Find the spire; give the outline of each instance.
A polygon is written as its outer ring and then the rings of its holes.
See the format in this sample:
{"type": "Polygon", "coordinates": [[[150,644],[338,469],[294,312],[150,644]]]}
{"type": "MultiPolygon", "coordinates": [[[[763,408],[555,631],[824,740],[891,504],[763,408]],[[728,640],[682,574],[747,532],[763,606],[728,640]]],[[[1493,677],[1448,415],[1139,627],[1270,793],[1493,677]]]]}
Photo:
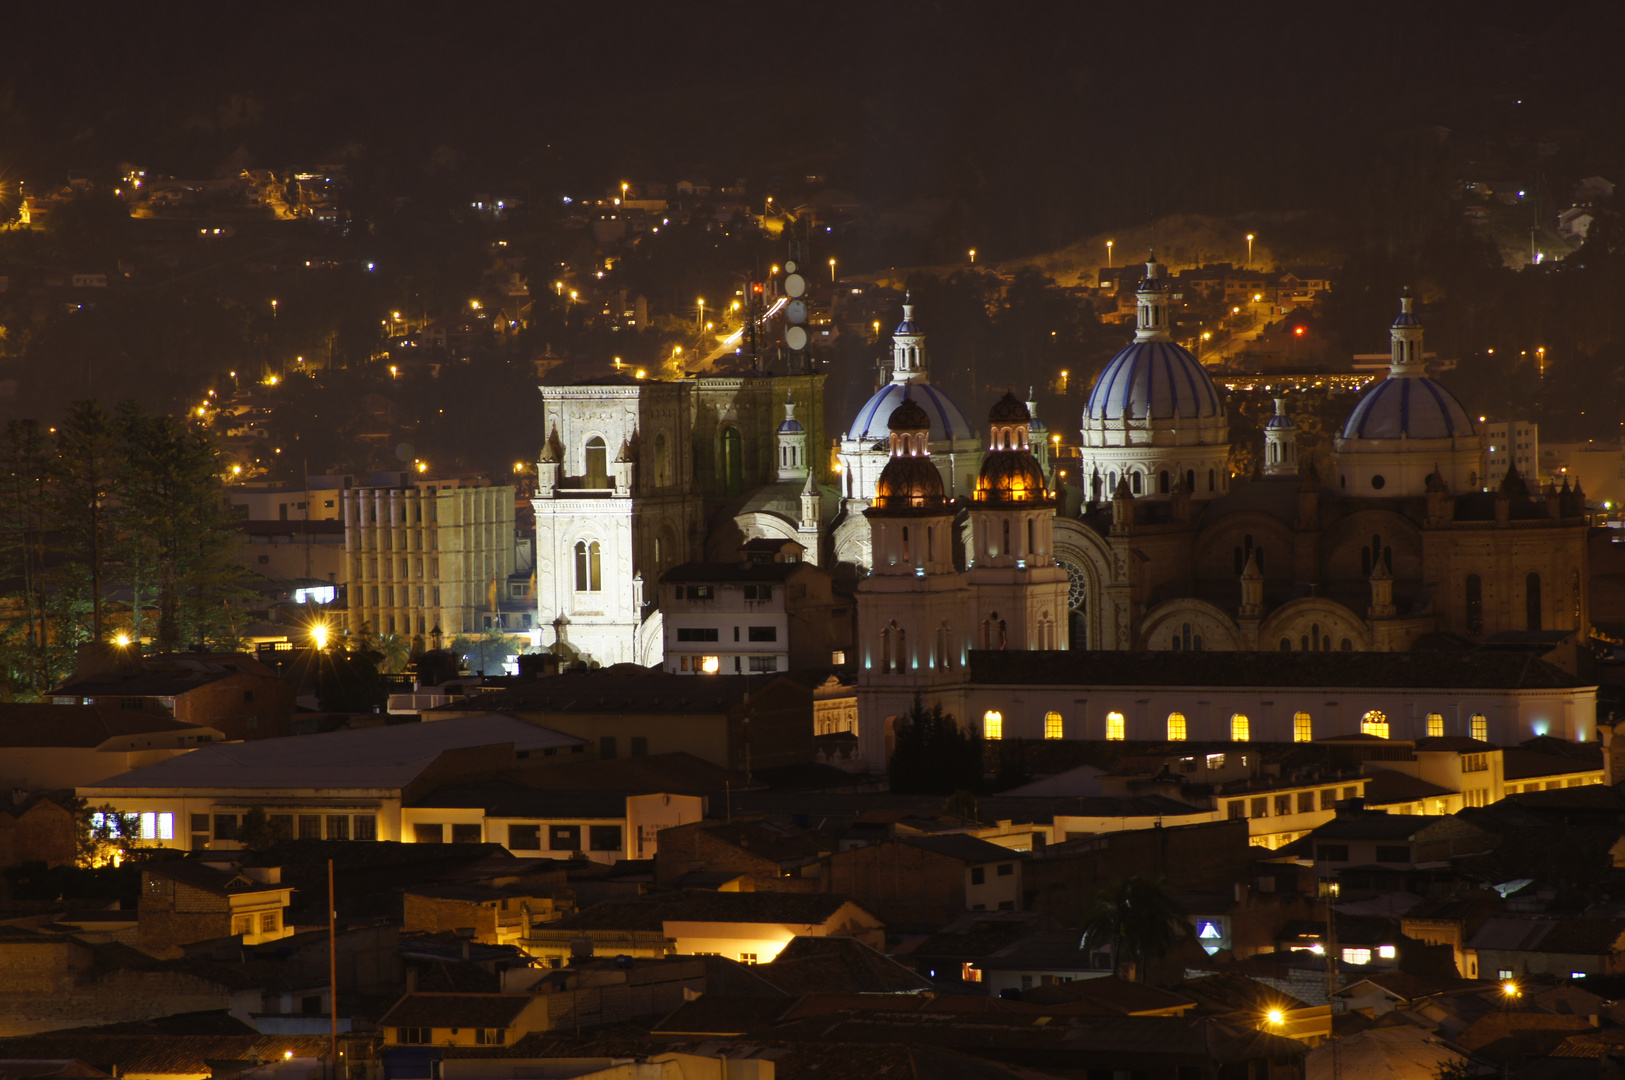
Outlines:
{"type": "Polygon", "coordinates": [[[1264,474],[1272,476],[1291,476],[1297,472],[1296,446],[1296,428],[1288,413],[1285,397],[1274,397],[1275,415],[1266,423],[1264,474]]]}
{"type": "Polygon", "coordinates": [[[1401,293],[1401,312],[1391,327],[1391,356],[1390,377],[1415,377],[1425,375],[1423,343],[1423,327],[1413,308],[1415,302],[1408,286],[1401,293]]]}
{"type": "Polygon", "coordinates": [[[924,347],[924,335],[914,318],[914,309],[910,291],[905,291],[902,320],[895,329],[893,337],[893,382],[928,382],[924,347]]]}
{"type": "Polygon", "coordinates": [[[1155,259],[1154,253],[1148,253],[1145,276],[1137,288],[1137,341],[1171,341],[1168,313],[1168,282],[1162,275],[1162,266],[1155,259]]]}

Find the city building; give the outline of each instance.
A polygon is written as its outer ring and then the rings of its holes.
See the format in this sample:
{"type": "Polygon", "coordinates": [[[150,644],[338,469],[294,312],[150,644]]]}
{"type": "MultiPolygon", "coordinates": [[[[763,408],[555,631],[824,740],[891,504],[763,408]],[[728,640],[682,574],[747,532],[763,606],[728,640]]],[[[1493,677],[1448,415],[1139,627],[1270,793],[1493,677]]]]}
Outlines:
{"type": "Polygon", "coordinates": [[[500,605],[515,564],[514,487],[455,478],[431,478],[400,473],[385,483],[342,490],[340,496],[347,563],[348,603],[346,615],[348,633],[409,636],[414,651],[442,647],[439,635],[477,634],[493,628],[523,630],[529,626],[501,627],[500,605]]]}
{"type": "Polygon", "coordinates": [[[48,693],[51,704],[155,713],[195,727],[198,735],[236,740],[275,738],[289,733],[296,692],[295,685],[255,659],[241,654],[186,653],[141,655],[131,648],[111,646],[97,650],[83,649],[75,675],[48,693]]]}
{"type": "Polygon", "coordinates": [[[1483,432],[1485,447],[1484,485],[1491,490],[1498,489],[1509,470],[1514,470],[1528,483],[1536,483],[1540,475],[1540,449],[1538,423],[1527,420],[1509,420],[1486,423],[1483,432]]]}
{"type": "Polygon", "coordinates": [[[201,745],[225,739],[223,733],[210,727],[179,721],[157,708],[128,709],[119,704],[0,703],[0,787],[27,790],[71,788],[191,751],[201,745]]]}
{"type": "Polygon", "coordinates": [[[673,568],[661,578],[660,595],[664,644],[663,670],[671,674],[761,673],[819,669],[841,664],[852,643],[853,604],[850,598],[835,594],[833,575],[802,559],[804,550],[796,541],[758,538],[740,546],[740,560],[728,563],[689,563],[673,568]]]}

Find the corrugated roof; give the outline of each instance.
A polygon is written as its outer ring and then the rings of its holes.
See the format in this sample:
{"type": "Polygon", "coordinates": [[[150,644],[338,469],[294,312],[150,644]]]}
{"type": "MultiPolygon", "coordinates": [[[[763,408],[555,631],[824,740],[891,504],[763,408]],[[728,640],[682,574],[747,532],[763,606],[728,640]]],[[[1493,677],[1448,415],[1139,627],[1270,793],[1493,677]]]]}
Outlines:
{"type": "Polygon", "coordinates": [[[212,745],[103,780],[80,790],[166,788],[202,790],[244,788],[323,788],[343,790],[395,790],[407,785],[444,751],[511,743],[519,751],[583,745],[581,740],[507,716],[483,714],[436,721],[212,745]]]}
{"type": "Polygon", "coordinates": [[[1120,687],[1260,687],[1475,689],[1555,689],[1596,685],[1576,678],[1543,660],[1480,653],[1244,652],[1203,651],[1155,652],[1087,651],[975,651],[970,652],[970,680],[973,684],[1120,687]]]}

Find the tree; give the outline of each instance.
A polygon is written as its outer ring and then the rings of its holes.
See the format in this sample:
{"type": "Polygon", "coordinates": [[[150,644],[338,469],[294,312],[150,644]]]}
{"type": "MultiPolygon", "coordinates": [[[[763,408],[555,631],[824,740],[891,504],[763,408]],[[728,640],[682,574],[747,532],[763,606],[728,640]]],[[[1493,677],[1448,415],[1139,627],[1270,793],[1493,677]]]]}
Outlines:
{"type": "Polygon", "coordinates": [[[96,401],[75,401],[57,433],[55,453],[50,470],[54,522],[61,530],[69,563],[76,561],[87,570],[91,613],[90,636],[93,641],[102,640],[106,559],[110,544],[112,524],[108,503],[117,482],[120,463],[118,436],[113,420],[96,401]]]}
{"type": "Polygon", "coordinates": [[[965,789],[959,789],[949,795],[944,805],[944,813],[960,817],[972,821],[979,821],[979,804],[974,793],[965,789]]]}
{"type": "Polygon", "coordinates": [[[1110,883],[1101,889],[1094,902],[1084,913],[1081,925],[1084,948],[1093,950],[1110,945],[1119,976],[1136,979],[1142,976],[1144,962],[1163,959],[1171,946],[1180,939],[1187,915],[1160,884],[1135,875],[1110,883]]]}
{"type": "Polygon", "coordinates": [[[32,420],[11,420],[0,439],[0,564],[14,573],[21,599],[19,616],[6,629],[7,679],[13,693],[36,693],[45,689],[49,679],[46,657],[48,635],[44,612],[44,525],[46,441],[38,423],[32,420]]]}
{"type": "Polygon", "coordinates": [[[76,843],[76,861],[78,866],[88,868],[119,865],[127,854],[141,845],[140,814],[125,814],[108,805],[92,808],[82,799],[74,798],[68,805],[75,815],[76,843]]]}
{"type": "Polygon", "coordinates": [[[249,850],[260,852],[270,849],[280,842],[291,839],[290,831],[283,823],[273,823],[262,807],[254,806],[246,813],[238,832],[238,839],[241,845],[249,850]]]}
{"type": "Polygon", "coordinates": [[[982,741],[978,733],[964,731],[952,715],[944,712],[939,702],[927,710],[917,697],[910,711],[899,723],[896,730],[894,751],[889,764],[891,791],[901,793],[948,794],[962,789],[971,790],[982,787],[983,778],[982,741]]]}

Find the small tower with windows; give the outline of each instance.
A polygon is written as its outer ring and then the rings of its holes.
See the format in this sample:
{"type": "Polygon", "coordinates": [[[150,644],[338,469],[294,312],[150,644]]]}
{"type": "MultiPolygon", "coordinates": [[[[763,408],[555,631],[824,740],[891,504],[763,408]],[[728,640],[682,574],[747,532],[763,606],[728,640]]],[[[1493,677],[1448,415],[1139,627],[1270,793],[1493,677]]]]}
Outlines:
{"type": "Polygon", "coordinates": [[[785,416],[777,430],[777,480],[782,483],[800,480],[809,475],[809,465],[807,457],[807,434],[805,428],[795,417],[796,406],[793,398],[787,396],[784,406],[785,416]]]}
{"type": "Polygon", "coordinates": [[[1264,474],[1268,476],[1292,476],[1297,474],[1296,441],[1296,428],[1287,411],[1285,397],[1274,397],[1275,413],[1265,425],[1265,451],[1264,474]]]}

